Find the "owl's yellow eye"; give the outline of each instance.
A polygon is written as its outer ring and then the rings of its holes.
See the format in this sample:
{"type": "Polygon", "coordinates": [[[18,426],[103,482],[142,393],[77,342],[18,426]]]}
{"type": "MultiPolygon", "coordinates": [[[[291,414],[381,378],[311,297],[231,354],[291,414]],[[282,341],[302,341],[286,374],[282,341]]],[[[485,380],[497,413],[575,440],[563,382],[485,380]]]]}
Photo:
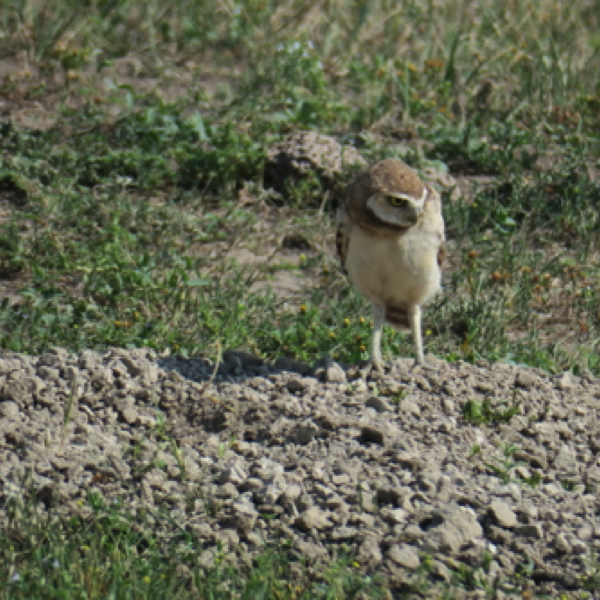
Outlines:
{"type": "Polygon", "coordinates": [[[407,200],[403,198],[399,198],[391,196],[388,196],[388,201],[392,206],[396,207],[400,207],[404,206],[407,202],[407,200]]]}

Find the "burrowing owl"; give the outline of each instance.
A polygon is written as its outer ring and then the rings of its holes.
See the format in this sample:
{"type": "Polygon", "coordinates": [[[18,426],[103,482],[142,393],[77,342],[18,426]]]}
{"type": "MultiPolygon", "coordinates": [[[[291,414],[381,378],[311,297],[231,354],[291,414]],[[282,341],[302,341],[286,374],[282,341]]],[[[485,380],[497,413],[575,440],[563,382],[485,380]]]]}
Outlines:
{"type": "Polygon", "coordinates": [[[444,256],[444,225],[439,194],[422,182],[415,171],[399,160],[387,159],[364,169],[348,187],[339,210],[336,240],[338,255],[349,278],[359,292],[371,302],[374,323],[371,352],[371,365],[382,372],[381,339],[383,324],[387,323],[399,329],[411,331],[415,342],[417,364],[425,365],[421,327],[421,306],[433,297],[441,286],[441,268],[444,256]]]}

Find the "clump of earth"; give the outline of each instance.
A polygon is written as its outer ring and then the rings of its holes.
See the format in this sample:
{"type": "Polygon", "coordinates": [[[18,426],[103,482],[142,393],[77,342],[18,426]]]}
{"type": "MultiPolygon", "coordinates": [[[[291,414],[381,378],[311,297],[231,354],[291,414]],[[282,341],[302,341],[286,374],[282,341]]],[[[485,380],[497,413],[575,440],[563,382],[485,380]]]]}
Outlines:
{"type": "MultiPolygon", "coordinates": [[[[0,523],[9,499],[24,494],[24,479],[42,502],[42,509],[73,513],[85,509],[85,499],[91,491],[108,500],[120,497],[129,507],[169,505],[172,518],[203,540],[202,561],[210,565],[219,546],[230,552],[259,553],[268,539],[287,539],[298,555],[329,560],[348,548],[364,572],[382,575],[392,591],[405,589],[426,560],[432,585],[447,586],[458,568],[476,569],[484,582],[496,587],[522,573],[526,585],[555,597],[567,590],[575,599],[598,572],[600,533],[598,491],[600,483],[600,381],[588,373],[551,376],[541,371],[507,364],[450,363],[430,357],[431,369],[414,368],[412,359],[394,360],[386,374],[364,381],[356,369],[325,358],[311,366],[282,357],[272,365],[243,352],[227,351],[217,366],[204,359],[162,355],[146,349],[69,352],[56,348],[41,357],[5,353],[0,359],[0,523]]],[[[471,591],[463,597],[486,597],[482,591],[471,591]]],[[[512,597],[500,591],[496,597],[512,597]]]]}

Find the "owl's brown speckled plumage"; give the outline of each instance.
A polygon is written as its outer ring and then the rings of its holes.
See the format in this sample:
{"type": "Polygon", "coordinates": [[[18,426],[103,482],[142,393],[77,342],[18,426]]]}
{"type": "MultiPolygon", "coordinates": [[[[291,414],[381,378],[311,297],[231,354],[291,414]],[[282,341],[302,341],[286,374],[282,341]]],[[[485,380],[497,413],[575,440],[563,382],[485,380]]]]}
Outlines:
{"type": "Polygon", "coordinates": [[[382,369],[381,349],[381,334],[384,322],[403,330],[409,327],[415,339],[417,363],[424,364],[421,327],[421,306],[435,295],[440,288],[442,263],[444,256],[444,225],[439,194],[423,183],[415,171],[397,159],[387,159],[364,169],[348,187],[338,214],[336,245],[342,266],[359,292],[371,302],[374,321],[371,360],[374,367],[382,369]]]}

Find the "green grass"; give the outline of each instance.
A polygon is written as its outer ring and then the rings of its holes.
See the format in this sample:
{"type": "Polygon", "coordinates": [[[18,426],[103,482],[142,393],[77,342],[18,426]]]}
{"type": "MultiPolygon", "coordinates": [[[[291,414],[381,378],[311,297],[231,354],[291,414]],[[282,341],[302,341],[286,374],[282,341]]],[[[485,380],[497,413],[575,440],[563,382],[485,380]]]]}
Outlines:
{"type": "MultiPolygon", "coordinates": [[[[468,201],[446,198],[445,213],[452,249],[443,299],[427,311],[428,350],[449,358],[506,360],[558,371],[566,368],[598,370],[598,201],[597,162],[600,98],[595,75],[600,64],[600,44],[594,28],[598,16],[582,2],[560,12],[551,3],[465,6],[457,13],[433,2],[404,5],[336,2],[319,8],[295,0],[284,7],[267,2],[172,4],[102,3],[85,6],[22,0],[4,11],[0,49],[11,67],[1,86],[15,113],[1,128],[0,197],[6,208],[0,227],[0,274],[21,301],[0,307],[3,348],[38,353],[55,344],[71,348],[144,345],[191,354],[207,351],[216,340],[224,347],[244,346],[269,358],[285,353],[310,362],[326,352],[350,363],[365,357],[370,330],[356,315],[365,314],[362,301],[349,289],[331,257],[331,211],[350,172],[332,185],[314,178],[289,182],[286,199],[260,191],[267,148],[291,130],[310,127],[353,141],[369,160],[397,154],[418,167],[434,165],[457,175],[488,175],[492,183],[476,187],[468,201]],[[270,282],[285,266],[285,259],[251,269],[233,269],[226,250],[241,245],[270,256],[278,242],[255,233],[265,215],[285,231],[298,231],[314,242],[305,261],[293,268],[307,289],[291,301],[252,283],[270,282]],[[26,109],[33,101],[42,107],[44,126],[38,126],[26,109]],[[419,150],[397,144],[416,135],[428,143],[419,150]],[[315,212],[329,189],[325,215],[315,212]],[[240,203],[241,190],[249,190],[250,206],[240,203]],[[542,160],[555,161],[549,169],[534,168],[542,160]],[[269,207],[259,216],[256,201],[269,207]]],[[[385,350],[394,354],[411,354],[411,341],[389,331],[385,350]]]]}
{"type": "MultiPolygon", "coordinates": [[[[35,354],[59,345],[70,349],[145,346],[190,355],[218,356],[220,349],[244,347],[270,360],[282,354],[310,362],[327,353],[347,363],[366,358],[370,334],[369,312],[339,271],[333,254],[332,215],[351,170],[329,182],[315,176],[287,181],[285,197],[263,189],[265,160],[269,146],[297,129],[313,129],[354,144],[368,161],[397,155],[418,168],[432,167],[471,180],[471,193],[461,198],[444,192],[444,210],[451,253],[442,295],[425,311],[426,349],[450,360],[503,360],[547,369],[600,372],[599,208],[600,204],[600,48],[598,3],[579,0],[569,3],[484,0],[459,6],[437,0],[426,2],[327,2],[253,0],[185,2],[10,0],[0,14],[0,95],[4,117],[0,123],[0,272],[5,298],[0,304],[0,348],[35,354]],[[280,249],[284,233],[301,234],[309,247],[294,254],[280,249]],[[251,264],[238,264],[228,253],[243,248],[259,258],[251,264]],[[297,293],[282,293],[283,274],[296,283],[297,293]]],[[[477,422],[494,423],[509,419],[511,414],[471,403],[464,416],[477,422]]],[[[411,339],[386,330],[383,351],[392,356],[413,354],[411,339]]],[[[171,573],[163,586],[179,585],[171,573]]],[[[137,586],[145,578],[140,562],[137,586]]]]}
{"type": "MultiPolygon", "coordinates": [[[[370,599],[436,597],[459,600],[466,591],[481,590],[487,598],[494,598],[498,591],[520,595],[528,586],[527,557],[509,577],[490,577],[491,555],[485,554],[479,566],[471,566],[448,560],[445,566],[449,581],[441,582],[434,566],[434,558],[423,553],[420,566],[409,574],[402,587],[391,592],[378,575],[367,574],[358,562],[342,550],[338,558],[326,563],[317,558],[301,556],[290,541],[284,538],[265,542],[264,548],[252,556],[238,549],[204,542],[191,530],[178,524],[165,509],[133,508],[118,500],[107,503],[97,493],[90,493],[85,501],[79,500],[77,514],[53,504],[51,498],[41,498],[32,493],[10,498],[4,505],[5,520],[0,538],[0,599],[27,599],[152,598],[270,600],[329,600],[353,598],[370,599]]],[[[590,574],[581,580],[581,589],[593,592],[598,586],[598,564],[595,556],[589,556],[590,574]]]]}
{"type": "Polygon", "coordinates": [[[363,598],[384,598],[382,585],[359,571],[348,557],[343,556],[329,565],[298,556],[286,539],[266,545],[254,558],[223,547],[211,547],[171,519],[167,511],[150,512],[145,509],[132,510],[116,501],[107,506],[98,496],[91,495],[86,503],[80,502],[82,514],[68,516],[34,501],[10,501],[7,509],[8,517],[0,543],[0,597],[13,599],[45,598],[49,599],[126,598],[205,598],[214,600],[235,598],[252,600],[260,598],[294,600],[352,598],[364,593],[363,598]]]}

